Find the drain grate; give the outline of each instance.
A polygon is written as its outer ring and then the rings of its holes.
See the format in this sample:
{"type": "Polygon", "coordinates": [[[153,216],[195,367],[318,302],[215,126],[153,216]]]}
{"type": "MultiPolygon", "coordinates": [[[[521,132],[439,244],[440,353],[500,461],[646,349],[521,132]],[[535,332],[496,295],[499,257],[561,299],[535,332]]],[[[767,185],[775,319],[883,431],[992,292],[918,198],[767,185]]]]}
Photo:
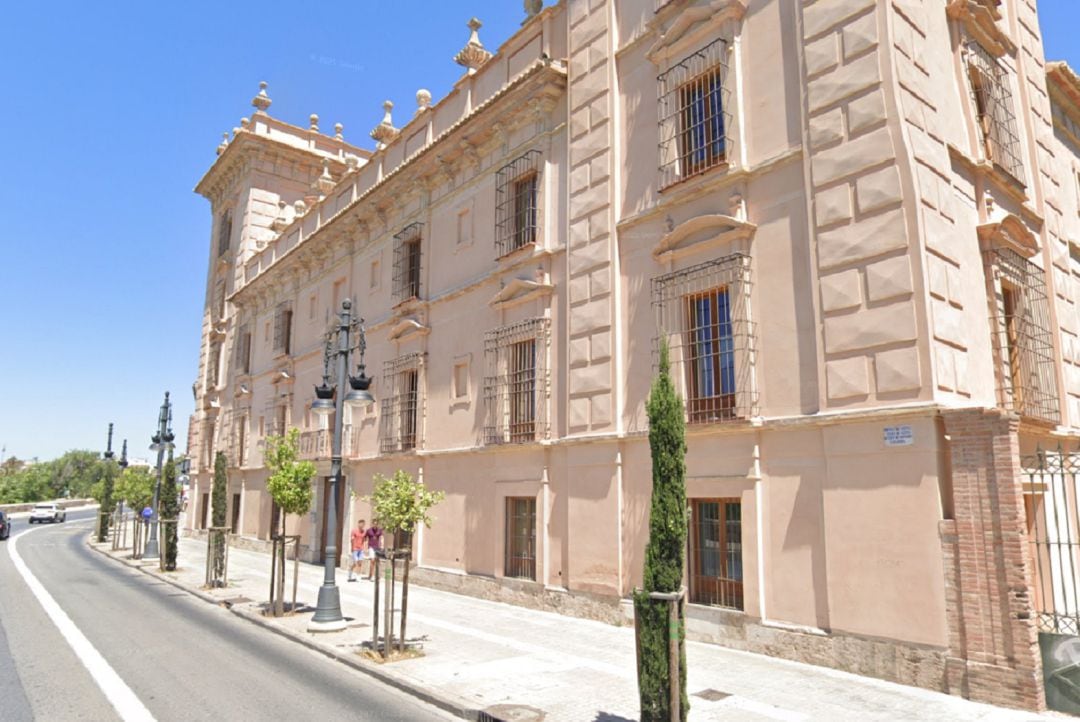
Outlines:
{"type": "Polygon", "coordinates": [[[693,695],[701,698],[707,701],[719,701],[732,696],[732,694],[709,688],[695,693],[693,695]]]}

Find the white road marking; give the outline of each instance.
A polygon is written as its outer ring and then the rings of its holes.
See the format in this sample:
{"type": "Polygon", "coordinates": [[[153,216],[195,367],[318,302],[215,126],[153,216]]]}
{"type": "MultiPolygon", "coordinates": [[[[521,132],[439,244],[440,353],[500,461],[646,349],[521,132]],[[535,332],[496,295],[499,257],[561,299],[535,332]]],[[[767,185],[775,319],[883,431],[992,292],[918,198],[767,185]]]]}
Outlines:
{"type": "Polygon", "coordinates": [[[119,715],[125,721],[145,721],[152,722],[155,718],[73,622],[29,569],[17,551],[17,541],[32,530],[26,530],[13,537],[8,545],[9,552],[15,566],[43,608],[119,715]]]}

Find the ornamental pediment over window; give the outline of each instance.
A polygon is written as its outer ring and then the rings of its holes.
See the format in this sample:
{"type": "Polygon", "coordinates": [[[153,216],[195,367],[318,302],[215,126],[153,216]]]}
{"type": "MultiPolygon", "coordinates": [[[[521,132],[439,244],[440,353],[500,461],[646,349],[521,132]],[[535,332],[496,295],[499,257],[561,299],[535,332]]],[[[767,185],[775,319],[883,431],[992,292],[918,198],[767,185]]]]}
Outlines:
{"type": "Polygon", "coordinates": [[[729,215],[713,214],[694,217],[676,226],[663,236],[652,252],[657,261],[666,261],[689,254],[714,249],[721,246],[732,246],[731,250],[746,251],[745,247],[753,237],[757,227],[753,224],[729,215]]]}
{"type": "Polygon", "coordinates": [[[1016,46],[996,23],[1002,18],[994,0],[951,0],[945,8],[948,17],[961,23],[967,33],[971,37],[993,55],[999,57],[1016,52],[1016,46]]]}
{"type": "Polygon", "coordinates": [[[400,319],[390,327],[388,334],[388,340],[393,341],[402,341],[414,336],[420,336],[430,334],[430,327],[426,325],[416,318],[412,317],[400,319]]]}
{"type": "Polygon", "coordinates": [[[683,9],[669,28],[661,31],[659,37],[645,55],[658,66],[671,59],[686,53],[689,48],[703,43],[720,35],[726,24],[740,21],[746,15],[747,7],[745,0],[713,0],[683,9]]]}
{"type": "Polygon", "coordinates": [[[1027,259],[1037,255],[1040,249],[1038,240],[1034,234],[1022,220],[1014,215],[1010,214],[998,222],[985,224],[978,226],[977,230],[980,243],[984,249],[1009,248],[1027,259]]]}
{"type": "Polygon", "coordinates": [[[535,280],[515,278],[507,282],[488,303],[491,307],[498,309],[505,308],[537,298],[550,295],[555,287],[544,280],[535,280]]]}

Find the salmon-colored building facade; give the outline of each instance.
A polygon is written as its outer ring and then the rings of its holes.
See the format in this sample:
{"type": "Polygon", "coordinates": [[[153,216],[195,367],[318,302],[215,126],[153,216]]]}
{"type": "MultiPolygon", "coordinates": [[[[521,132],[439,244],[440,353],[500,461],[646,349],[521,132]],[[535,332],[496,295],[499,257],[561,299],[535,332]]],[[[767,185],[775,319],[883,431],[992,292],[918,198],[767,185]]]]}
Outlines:
{"type": "Polygon", "coordinates": [[[645,404],[662,341],[670,345],[673,375],[686,403],[691,527],[687,569],[689,631],[698,638],[1010,705],[1045,706],[1038,633],[1076,613],[1075,581],[1039,551],[1075,538],[1075,519],[1051,524],[1046,498],[1056,483],[1035,480],[1025,457],[1080,437],[1080,78],[1064,64],[1045,62],[1034,0],[564,0],[528,14],[514,36],[489,51],[474,20],[457,59],[464,71],[449,95],[436,101],[420,90],[415,109],[386,106],[367,150],[320,129],[315,115],[306,129],[276,119],[265,86],[198,186],[213,214],[202,347],[189,447],[193,461],[193,528],[206,527],[214,452],[225,451],[229,468],[229,518],[237,544],[268,539],[274,514],[260,452],[264,436],[298,426],[302,453],[320,467],[313,513],[286,523],[312,561],[324,550],[331,426],[308,410],[322,378],[324,335],[346,297],[366,323],[366,365],[376,403],[344,412],[345,528],[367,516],[372,475],[403,469],[447,494],[432,525],[413,540],[416,575],[427,583],[537,606],[621,621],[642,571],[652,484],[645,404]]]}

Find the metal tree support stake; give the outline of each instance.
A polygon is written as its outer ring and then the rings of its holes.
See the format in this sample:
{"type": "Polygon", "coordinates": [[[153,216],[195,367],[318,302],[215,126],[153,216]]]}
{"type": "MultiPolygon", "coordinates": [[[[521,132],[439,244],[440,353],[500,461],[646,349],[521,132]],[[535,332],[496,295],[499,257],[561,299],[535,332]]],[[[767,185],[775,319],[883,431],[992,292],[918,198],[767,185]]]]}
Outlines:
{"type": "Polygon", "coordinates": [[[210,587],[227,587],[227,576],[229,547],[228,538],[229,527],[211,527],[208,529],[205,586],[210,587]],[[223,563],[220,578],[217,576],[214,562],[219,545],[223,547],[223,563]]]}
{"type": "Polygon", "coordinates": [[[669,689],[670,699],[669,708],[672,722],[680,720],[681,689],[679,663],[680,657],[680,624],[686,589],[681,587],[678,592],[671,593],[655,592],[649,592],[649,600],[666,602],[668,607],[668,620],[669,624],[668,637],[669,689]]]}

